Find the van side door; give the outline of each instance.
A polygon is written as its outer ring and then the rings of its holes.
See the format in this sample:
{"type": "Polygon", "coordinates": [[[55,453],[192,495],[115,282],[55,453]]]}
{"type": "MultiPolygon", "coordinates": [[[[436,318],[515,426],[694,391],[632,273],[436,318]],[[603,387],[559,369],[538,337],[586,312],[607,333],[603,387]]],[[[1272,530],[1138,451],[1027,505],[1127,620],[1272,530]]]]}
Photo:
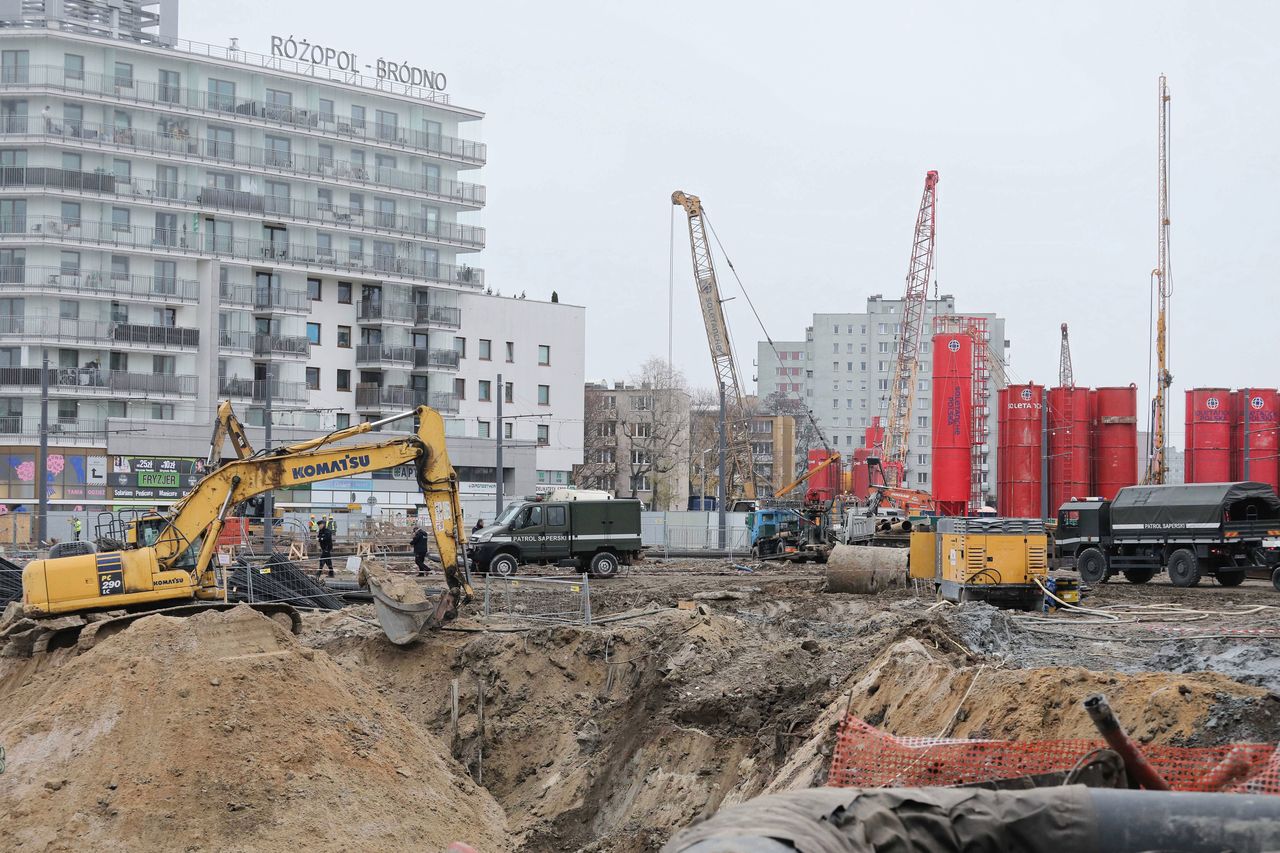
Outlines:
{"type": "Polygon", "coordinates": [[[512,531],[513,538],[520,549],[523,560],[527,562],[534,562],[543,560],[545,531],[544,516],[544,506],[536,504],[526,508],[521,515],[520,528],[512,531]]]}
{"type": "Polygon", "coordinates": [[[568,507],[563,504],[549,504],[544,507],[545,517],[544,558],[552,562],[570,557],[571,547],[569,517],[568,507]]]}

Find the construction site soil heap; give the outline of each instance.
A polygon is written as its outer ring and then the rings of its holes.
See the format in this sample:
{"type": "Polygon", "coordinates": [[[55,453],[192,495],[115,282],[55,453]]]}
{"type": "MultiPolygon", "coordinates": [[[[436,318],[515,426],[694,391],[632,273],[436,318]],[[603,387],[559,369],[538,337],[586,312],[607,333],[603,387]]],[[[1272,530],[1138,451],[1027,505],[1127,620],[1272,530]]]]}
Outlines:
{"type": "Polygon", "coordinates": [[[340,670],[326,655],[304,647],[271,620],[244,607],[185,618],[151,616],[82,655],[26,661],[27,667],[12,666],[0,683],[0,741],[7,749],[7,766],[0,789],[0,808],[7,816],[4,849],[52,851],[117,850],[247,851],[443,849],[462,839],[483,851],[509,849],[504,814],[487,791],[472,782],[433,735],[410,722],[358,677],[340,670]]]}

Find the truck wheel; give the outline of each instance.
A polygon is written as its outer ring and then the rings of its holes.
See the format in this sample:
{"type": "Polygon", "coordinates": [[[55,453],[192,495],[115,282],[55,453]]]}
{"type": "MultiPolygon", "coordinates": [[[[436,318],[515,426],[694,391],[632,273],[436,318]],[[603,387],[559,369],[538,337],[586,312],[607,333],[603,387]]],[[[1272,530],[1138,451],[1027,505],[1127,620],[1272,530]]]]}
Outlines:
{"type": "Polygon", "coordinates": [[[1154,570],[1149,568],[1143,569],[1135,569],[1125,570],[1123,573],[1126,579],[1133,584],[1144,584],[1150,581],[1154,575],[1154,570]]]}
{"type": "Polygon", "coordinates": [[[508,553],[501,553],[494,556],[490,561],[488,573],[494,575],[501,577],[510,577],[516,575],[518,568],[518,561],[514,554],[508,553]]]}
{"type": "Polygon", "coordinates": [[[1171,581],[1176,587],[1190,588],[1199,584],[1201,576],[1197,556],[1193,551],[1186,549],[1177,549],[1169,557],[1167,569],[1171,581]]]}
{"type": "Polygon", "coordinates": [[[1225,587],[1236,587],[1243,583],[1247,575],[1247,570],[1221,570],[1216,573],[1216,578],[1219,584],[1225,587]]]}
{"type": "Polygon", "coordinates": [[[616,555],[610,552],[603,551],[594,555],[591,560],[590,567],[590,573],[594,576],[600,578],[609,578],[614,576],[618,573],[620,564],[616,555]]]}
{"type": "Polygon", "coordinates": [[[1076,568],[1084,582],[1091,585],[1097,585],[1105,582],[1108,575],[1105,555],[1098,548],[1087,548],[1080,552],[1076,561],[1076,568]]]}

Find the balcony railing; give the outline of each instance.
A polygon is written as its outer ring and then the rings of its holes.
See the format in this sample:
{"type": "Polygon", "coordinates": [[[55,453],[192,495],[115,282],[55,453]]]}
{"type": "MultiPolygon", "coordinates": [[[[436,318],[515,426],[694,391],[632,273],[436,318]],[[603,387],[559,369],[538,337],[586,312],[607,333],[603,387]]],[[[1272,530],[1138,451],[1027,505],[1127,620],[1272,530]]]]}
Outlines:
{"type": "Polygon", "coordinates": [[[253,285],[253,303],[255,311],[261,312],[276,311],[284,311],[306,313],[310,313],[310,301],[305,290],[291,289],[280,286],[265,286],[253,285]]]}
{"type": "Polygon", "coordinates": [[[228,330],[220,329],[217,334],[219,347],[224,350],[249,351],[254,348],[254,341],[258,336],[253,332],[245,330],[228,330]]]}
{"type": "Polygon", "coordinates": [[[467,265],[458,266],[396,254],[395,243],[387,241],[384,248],[379,249],[380,241],[374,240],[372,253],[337,250],[278,239],[268,240],[226,237],[205,232],[191,234],[185,227],[152,228],[56,217],[0,217],[0,243],[29,244],[33,239],[48,238],[86,244],[152,251],[159,250],[167,254],[188,253],[215,255],[260,264],[290,264],[374,278],[396,277],[477,287],[484,285],[484,271],[467,265]]]}
{"type": "Polygon", "coordinates": [[[405,410],[425,404],[442,413],[456,413],[459,409],[460,399],[452,393],[428,391],[406,386],[383,386],[362,383],[356,386],[356,407],[367,411],[392,408],[405,410]]]}
{"type": "Polygon", "coordinates": [[[409,346],[394,346],[383,344],[364,344],[356,346],[356,364],[377,364],[412,365],[414,357],[414,349],[409,346]]]}
{"type": "Polygon", "coordinates": [[[451,349],[416,349],[414,353],[414,369],[426,369],[455,370],[459,367],[459,353],[451,349]]]}
{"type": "Polygon", "coordinates": [[[459,307],[430,303],[416,305],[415,325],[420,326],[432,326],[456,329],[461,327],[461,311],[459,307]]]}
{"type": "Polygon", "coordinates": [[[430,392],[428,399],[428,405],[432,408],[443,413],[455,413],[459,411],[460,405],[460,398],[456,394],[449,392],[430,392]]]}
{"type": "Polygon", "coordinates": [[[253,353],[257,357],[263,357],[275,355],[295,357],[308,357],[310,353],[310,340],[304,336],[266,335],[254,335],[252,342],[253,353]]]}
{"type": "Polygon", "coordinates": [[[139,178],[118,178],[110,174],[41,167],[0,167],[0,189],[19,190],[60,190],[82,195],[90,192],[132,201],[148,200],[192,205],[260,218],[265,214],[333,227],[357,228],[373,232],[383,231],[426,238],[445,244],[483,248],[485,237],[484,228],[391,211],[345,206],[223,188],[139,178]]]}
{"type": "Polygon", "coordinates": [[[359,321],[372,322],[399,322],[411,324],[414,320],[414,305],[408,302],[361,300],[358,304],[357,316],[359,321]]]}
{"type": "MultiPolygon", "coordinates": [[[[219,382],[219,396],[250,399],[257,403],[266,401],[267,383],[263,380],[256,380],[237,377],[220,377],[219,382]]],[[[304,382],[272,380],[270,387],[272,400],[286,402],[305,402],[307,398],[307,390],[304,382]]]]}
{"type": "MultiPolygon", "coordinates": [[[[0,76],[0,86],[6,89],[46,88],[83,95],[96,95],[169,109],[185,109],[203,112],[230,113],[243,117],[320,132],[344,139],[366,140],[372,145],[383,145],[428,152],[469,164],[483,165],[487,156],[487,146],[483,143],[387,124],[379,124],[292,106],[279,106],[212,93],[203,90],[178,87],[134,79],[126,86],[114,75],[84,71],[75,77],[68,78],[63,66],[33,65],[22,68],[5,68],[0,76]]],[[[433,93],[433,98],[448,100],[442,93],[433,93]]],[[[386,81],[379,81],[379,87],[386,87],[386,81]]],[[[315,72],[307,65],[309,77],[315,72]]],[[[273,58],[273,64],[283,61],[273,58]]]]}
{"type": "MultiPolygon", "coordinates": [[[[190,375],[152,374],[106,370],[95,368],[50,368],[47,372],[50,391],[54,393],[68,391],[78,394],[102,393],[107,394],[132,394],[195,397],[198,389],[198,377],[190,375]]],[[[31,367],[12,368],[0,368],[0,387],[21,389],[26,391],[39,392],[43,368],[31,367]]]]}
{"type": "Polygon", "coordinates": [[[70,340],[90,343],[139,345],[151,347],[197,349],[199,344],[199,330],[195,329],[98,320],[85,320],[39,315],[0,316],[0,334],[48,340],[70,340]]]}
{"type": "Polygon", "coordinates": [[[121,129],[91,123],[57,120],[45,121],[41,116],[0,116],[0,134],[9,145],[25,137],[52,138],[115,150],[130,149],[145,153],[254,169],[262,169],[324,180],[338,180],[361,184],[373,189],[381,188],[428,196],[436,201],[468,207],[483,207],[487,199],[486,186],[426,173],[415,172],[384,166],[368,166],[315,156],[192,137],[176,122],[164,133],[131,128],[121,129]]]}
{"type": "Polygon", "coordinates": [[[113,299],[196,303],[199,299],[199,282],[195,280],[111,272],[90,271],[84,269],[65,271],[57,267],[19,265],[15,266],[0,266],[0,290],[8,291],[22,288],[49,289],[73,295],[109,297],[113,299]]]}
{"type": "MultiPolygon", "coordinates": [[[[79,443],[104,445],[107,437],[106,421],[69,418],[60,418],[51,416],[48,420],[49,439],[52,444],[59,445],[79,443]]],[[[33,439],[38,438],[40,431],[40,417],[0,416],[0,436],[12,437],[17,436],[33,439]]]]}

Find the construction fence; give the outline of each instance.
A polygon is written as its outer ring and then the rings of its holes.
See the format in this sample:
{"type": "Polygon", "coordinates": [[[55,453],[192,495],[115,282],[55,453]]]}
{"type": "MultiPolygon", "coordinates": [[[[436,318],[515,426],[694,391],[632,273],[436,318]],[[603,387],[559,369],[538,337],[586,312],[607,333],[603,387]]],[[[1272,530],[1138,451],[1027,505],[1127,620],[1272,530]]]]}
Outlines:
{"type": "MultiPolygon", "coordinates": [[[[1041,774],[1072,771],[1082,766],[1090,755],[1107,748],[1102,740],[1072,739],[1041,741],[969,740],[920,737],[897,737],[879,730],[851,714],[840,725],[828,783],[832,787],[888,787],[955,786],[1041,774]]],[[[1175,791],[1226,792],[1280,795],[1280,755],[1276,744],[1241,743],[1210,747],[1183,747],[1149,744],[1141,747],[1147,759],[1175,791]]]]}
{"type": "Polygon", "coordinates": [[[592,621],[589,576],[584,574],[570,579],[529,577],[511,578],[486,577],[483,582],[483,613],[484,617],[499,616],[556,624],[590,625],[592,621]]]}
{"type": "Polygon", "coordinates": [[[718,512],[690,511],[643,512],[641,522],[641,537],[651,556],[747,556],[750,551],[749,532],[746,525],[746,512],[726,512],[723,532],[720,527],[718,512]]]}

